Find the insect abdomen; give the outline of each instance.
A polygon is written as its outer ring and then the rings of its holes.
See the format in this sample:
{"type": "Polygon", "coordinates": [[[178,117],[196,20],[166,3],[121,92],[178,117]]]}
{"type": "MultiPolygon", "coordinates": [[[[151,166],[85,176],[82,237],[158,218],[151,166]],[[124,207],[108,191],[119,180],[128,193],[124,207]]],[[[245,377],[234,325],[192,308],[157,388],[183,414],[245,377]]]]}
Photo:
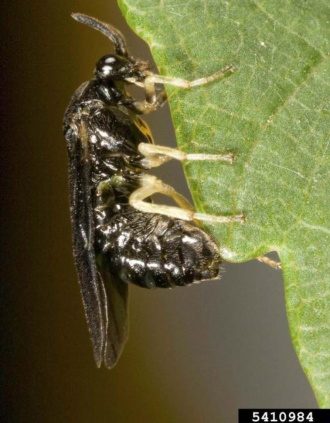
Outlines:
{"type": "Polygon", "coordinates": [[[105,227],[105,231],[99,231],[99,239],[102,239],[103,254],[107,255],[113,275],[127,283],[132,283],[147,288],[161,287],[166,288],[177,286],[182,286],[203,280],[219,277],[219,266],[221,261],[217,246],[207,234],[193,224],[177,219],[172,219],[162,215],[137,212],[128,205],[126,210],[111,219],[111,223],[105,227]]]}

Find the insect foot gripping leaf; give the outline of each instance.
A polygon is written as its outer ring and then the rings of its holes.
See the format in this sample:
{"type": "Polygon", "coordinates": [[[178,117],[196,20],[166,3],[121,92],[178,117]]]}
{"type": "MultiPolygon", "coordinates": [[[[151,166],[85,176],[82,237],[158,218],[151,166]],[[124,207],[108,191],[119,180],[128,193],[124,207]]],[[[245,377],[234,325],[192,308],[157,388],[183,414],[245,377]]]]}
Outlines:
{"type": "Polygon", "coordinates": [[[329,115],[330,73],[328,56],[329,30],[329,9],[325,2],[289,2],[274,0],[239,2],[216,1],[202,2],[198,0],[167,2],[152,0],[120,0],[120,5],[130,25],[150,44],[152,52],[162,74],[193,79],[210,74],[225,64],[232,63],[239,69],[230,79],[189,91],[170,88],[168,92],[179,148],[194,153],[215,153],[226,150],[238,153],[235,166],[224,166],[216,162],[195,162],[186,164],[185,171],[197,210],[212,214],[232,214],[242,210],[247,218],[244,225],[207,224],[207,230],[219,241],[223,257],[232,261],[244,261],[273,250],[277,251],[281,259],[285,284],[286,306],[293,343],[301,363],[321,406],[330,407],[330,265],[328,254],[330,239],[330,209],[327,203],[329,188],[329,115]]]}

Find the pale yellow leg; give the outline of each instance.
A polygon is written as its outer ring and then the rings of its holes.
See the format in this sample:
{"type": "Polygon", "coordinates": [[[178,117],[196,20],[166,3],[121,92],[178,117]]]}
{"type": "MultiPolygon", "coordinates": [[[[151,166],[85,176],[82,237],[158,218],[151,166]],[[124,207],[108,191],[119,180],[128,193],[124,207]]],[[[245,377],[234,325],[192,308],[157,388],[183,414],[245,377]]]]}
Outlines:
{"type": "Polygon", "coordinates": [[[214,81],[222,79],[229,75],[233,73],[236,69],[233,65],[229,65],[209,76],[196,79],[197,80],[189,81],[184,79],[178,78],[159,75],[151,73],[146,76],[144,83],[150,85],[151,83],[158,84],[166,84],[174,86],[185,89],[189,89],[195,87],[204,85],[214,81]]]}
{"type": "Polygon", "coordinates": [[[261,256],[256,258],[259,262],[263,263],[276,270],[281,269],[281,263],[277,261],[273,260],[266,256],[261,256]]]}
{"type": "Polygon", "coordinates": [[[232,164],[234,160],[234,156],[233,153],[219,154],[202,154],[204,153],[196,154],[186,153],[180,150],[173,148],[146,143],[139,143],[138,149],[141,154],[145,156],[145,159],[142,160],[142,164],[147,168],[157,167],[170,160],[173,159],[181,161],[217,161],[232,164]]]}
{"type": "Polygon", "coordinates": [[[184,79],[159,75],[146,71],[144,81],[142,82],[133,77],[126,78],[126,81],[142,88],[144,88],[146,96],[145,100],[139,100],[133,101],[130,105],[136,112],[146,114],[157,110],[166,101],[167,97],[165,91],[156,92],[155,84],[166,84],[178,87],[184,89],[189,89],[207,84],[214,81],[222,79],[233,73],[236,69],[233,65],[229,65],[209,76],[196,79],[197,80],[189,81],[184,79]]]}
{"type": "Polygon", "coordinates": [[[241,223],[245,220],[243,214],[231,216],[218,216],[195,212],[189,202],[173,188],[155,177],[150,175],[143,175],[141,178],[141,188],[138,189],[131,194],[129,200],[130,205],[138,210],[148,213],[156,213],[183,220],[190,221],[197,220],[218,223],[231,223],[236,222],[241,223]],[[177,203],[179,207],[155,204],[144,201],[148,197],[157,193],[161,193],[173,199],[177,203]]]}

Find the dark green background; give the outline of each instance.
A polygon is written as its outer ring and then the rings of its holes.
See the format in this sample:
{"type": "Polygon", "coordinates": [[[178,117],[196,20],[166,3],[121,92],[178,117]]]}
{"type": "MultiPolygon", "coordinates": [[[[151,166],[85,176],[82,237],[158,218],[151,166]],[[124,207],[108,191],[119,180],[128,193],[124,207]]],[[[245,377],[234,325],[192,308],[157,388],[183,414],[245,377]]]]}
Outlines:
{"type": "MultiPolygon", "coordinates": [[[[151,292],[136,288],[131,289],[130,314],[130,338],[120,363],[113,371],[97,370],[94,364],[72,258],[69,216],[65,143],[61,131],[62,115],[71,95],[80,83],[90,77],[95,61],[110,49],[107,39],[69,19],[70,12],[78,11],[94,15],[112,23],[123,31],[134,54],[143,58],[149,57],[146,46],[131,33],[120,14],[115,1],[22,1],[3,2],[0,8],[2,23],[1,51],[2,185],[2,258],[4,273],[1,283],[1,422],[47,422],[176,423],[235,422],[237,407],[316,407],[312,393],[302,373],[290,343],[284,307],[281,274],[256,263],[227,266],[221,281],[184,289],[151,292]]],[[[157,142],[174,144],[174,139],[167,108],[149,118],[157,142]]],[[[181,168],[173,163],[161,170],[164,179],[184,191],[181,168]]]]}

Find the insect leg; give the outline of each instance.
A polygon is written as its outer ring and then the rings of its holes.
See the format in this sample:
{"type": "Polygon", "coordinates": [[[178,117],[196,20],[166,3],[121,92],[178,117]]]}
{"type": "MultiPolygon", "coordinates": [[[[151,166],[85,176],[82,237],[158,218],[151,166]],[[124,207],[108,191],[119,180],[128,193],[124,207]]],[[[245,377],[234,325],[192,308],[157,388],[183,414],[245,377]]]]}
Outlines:
{"type": "Polygon", "coordinates": [[[190,221],[197,220],[218,223],[231,223],[236,222],[240,223],[244,222],[244,218],[243,214],[230,216],[220,216],[212,215],[196,212],[188,201],[172,187],[164,183],[154,176],[148,175],[143,175],[140,181],[141,187],[136,190],[130,195],[129,200],[130,205],[138,210],[148,213],[156,213],[183,220],[190,221]],[[177,203],[179,207],[155,204],[144,201],[147,197],[157,193],[161,193],[173,199],[177,203]]]}
{"type": "Polygon", "coordinates": [[[154,83],[150,82],[145,84],[136,83],[136,85],[143,87],[145,90],[146,100],[129,100],[129,102],[124,104],[136,113],[141,114],[147,114],[154,111],[158,109],[166,102],[167,98],[166,92],[163,90],[156,92],[154,83]]]}
{"type": "Polygon", "coordinates": [[[216,80],[222,79],[233,73],[236,69],[233,65],[229,65],[211,75],[191,81],[185,80],[180,78],[176,78],[155,74],[151,72],[147,72],[143,82],[137,80],[133,77],[126,78],[126,81],[132,83],[145,89],[146,99],[141,101],[135,100],[130,105],[136,112],[145,114],[156,110],[166,101],[167,97],[165,91],[156,92],[155,84],[166,84],[185,89],[189,89],[195,87],[207,84],[216,80]]]}
{"type": "Polygon", "coordinates": [[[277,261],[273,260],[266,256],[261,256],[256,258],[259,262],[263,263],[274,269],[281,269],[281,263],[277,261]]]}
{"type": "Polygon", "coordinates": [[[156,84],[166,84],[174,86],[185,89],[189,89],[195,87],[207,84],[214,81],[222,79],[232,74],[236,69],[234,65],[229,65],[216,72],[209,76],[196,79],[197,80],[189,81],[184,79],[166,76],[159,75],[151,73],[145,78],[145,85],[153,83],[156,84]]]}
{"type": "Polygon", "coordinates": [[[145,159],[142,160],[142,164],[147,168],[157,167],[168,161],[172,159],[183,161],[187,160],[190,161],[218,161],[227,163],[232,164],[234,160],[234,156],[233,153],[221,154],[194,154],[186,153],[180,150],[168,147],[162,146],[146,143],[139,143],[138,149],[141,154],[145,156],[145,159]]]}

